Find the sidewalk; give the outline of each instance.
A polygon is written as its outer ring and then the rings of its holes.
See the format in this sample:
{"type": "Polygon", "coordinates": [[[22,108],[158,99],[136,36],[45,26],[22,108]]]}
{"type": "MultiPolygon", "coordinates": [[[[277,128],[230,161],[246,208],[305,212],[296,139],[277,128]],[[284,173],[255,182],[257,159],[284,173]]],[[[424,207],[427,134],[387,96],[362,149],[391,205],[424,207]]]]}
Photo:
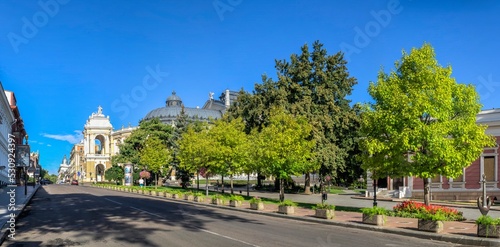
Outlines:
{"type": "MultiPolygon", "coordinates": [[[[456,204],[452,202],[433,203],[443,205],[462,211],[464,216],[467,220],[461,222],[449,221],[444,221],[444,230],[440,233],[423,232],[418,230],[418,219],[413,218],[387,217],[384,227],[368,225],[362,223],[362,214],[354,212],[335,211],[335,216],[333,220],[329,220],[319,219],[314,217],[315,212],[311,209],[297,208],[293,215],[282,215],[276,213],[278,206],[274,204],[266,204],[263,211],[254,211],[251,213],[257,213],[303,221],[334,225],[402,235],[420,238],[438,240],[458,244],[462,244],[476,246],[500,246],[500,239],[477,237],[477,228],[475,221],[481,214],[477,208],[471,204],[456,204]]],[[[354,193],[334,195],[329,193],[326,203],[338,206],[363,208],[364,207],[373,207],[373,198],[366,198],[354,193]]],[[[316,204],[321,202],[321,195],[317,194],[310,195],[300,194],[285,194],[285,198],[298,203],[309,203],[316,204]]],[[[250,196],[257,196],[262,198],[279,199],[278,192],[268,192],[250,191],[250,196]]],[[[384,198],[378,201],[378,206],[390,209],[404,199],[395,199],[393,200],[384,198]]],[[[488,214],[495,218],[500,218],[500,213],[499,206],[493,206],[488,214]]],[[[243,204],[241,208],[247,209],[249,207],[248,202],[243,204]]],[[[235,189],[234,194],[240,194],[240,189],[235,189]]],[[[246,191],[242,189],[241,194],[247,196],[246,191]]],[[[225,193],[230,193],[230,189],[225,188],[225,193]]]]}
{"type": "Polygon", "coordinates": [[[1,228],[0,237],[0,245],[6,239],[11,232],[10,228],[12,224],[15,225],[15,221],[20,214],[24,209],[35,193],[38,189],[40,185],[36,185],[34,188],[32,185],[27,187],[23,186],[19,186],[7,187],[0,188],[0,224],[1,228]],[[12,220],[11,214],[14,212],[15,216],[12,220]],[[25,188],[26,190],[26,196],[25,193],[25,188]]]}

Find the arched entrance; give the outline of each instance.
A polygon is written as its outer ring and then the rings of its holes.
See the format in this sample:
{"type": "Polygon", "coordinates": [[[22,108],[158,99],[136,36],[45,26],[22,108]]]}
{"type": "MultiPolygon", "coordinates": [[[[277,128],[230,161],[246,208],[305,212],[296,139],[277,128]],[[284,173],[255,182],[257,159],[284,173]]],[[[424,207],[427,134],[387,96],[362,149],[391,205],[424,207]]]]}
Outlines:
{"type": "Polygon", "coordinates": [[[104,181],[104,173],[105,169],[103,164],[98,164],[95,169],[96,181],[99,182],[104,181]]]}

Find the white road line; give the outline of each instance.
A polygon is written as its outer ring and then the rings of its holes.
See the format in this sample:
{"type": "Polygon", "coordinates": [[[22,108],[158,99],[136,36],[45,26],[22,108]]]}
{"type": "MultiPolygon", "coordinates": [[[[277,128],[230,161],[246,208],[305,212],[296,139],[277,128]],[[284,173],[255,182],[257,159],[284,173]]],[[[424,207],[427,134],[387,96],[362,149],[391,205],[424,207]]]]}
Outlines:
{"type": "Polygon", "coordinates": [[[165,219],[164,218],[164,217],[160,215],[149,212],[145,210],[140,209],[135,207],[129,206],[132,208],[148,214],[161,218],[165,219]]]}
{"type": "Polygon", "coordinates": [[[242,243],[247,245],[256,247],[260,247],[260,246],[249,243],[244,241],[227,236],[210,231],[204,229],[198,228],[200,230],[204,232],[218,236],[231,240],[242,243]]]}
{"type": "Polygon", "coordinates": [[[120,205],[122,205],[122,203],[109,199],[105,198],[104,199],[117,204],[120,205]]]}
{"type": "MultiPolygon", "coordinates": [[[[237,239],[224,235],[207,230],[198,227],[194,227],[201,231],[214,235],[221,237],[238,242],[251,246],[256,247],[261,247],[241,240],[237,239]]],[[[145,213],[155,216],[159,218],[165,219],[166,218],[162,216],[154,213],[149,212],[145,210],[140,209],[135,207],[129,206],[132,208],[145,213]]],[[[109,200],[108,198],[107,200],[109,200]]]]}

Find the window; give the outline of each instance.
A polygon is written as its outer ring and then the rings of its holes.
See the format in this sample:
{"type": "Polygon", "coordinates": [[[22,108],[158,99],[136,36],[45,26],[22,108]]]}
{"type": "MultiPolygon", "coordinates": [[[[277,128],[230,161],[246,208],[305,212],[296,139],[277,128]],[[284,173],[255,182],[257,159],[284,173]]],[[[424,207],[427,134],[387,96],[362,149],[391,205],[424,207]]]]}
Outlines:
{"type": "Polygon", "coordinates": [[[486,181],[491,182],[495,181],[495,157],[491,156],[487,157],[484,157],[484,163],[483,161],[484,167],[484,173],[486,177],[486,181]]]}

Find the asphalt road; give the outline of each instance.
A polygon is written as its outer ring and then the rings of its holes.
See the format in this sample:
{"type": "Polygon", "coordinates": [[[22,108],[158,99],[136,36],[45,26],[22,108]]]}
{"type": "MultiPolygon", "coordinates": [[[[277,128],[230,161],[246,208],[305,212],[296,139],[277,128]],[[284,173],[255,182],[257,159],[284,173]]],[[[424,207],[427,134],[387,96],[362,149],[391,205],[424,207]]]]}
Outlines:
{"type": "Polygon", "coordinates": [[[15,239],[4,242],[3,246],[170,246],[194,246],[308,246],[403,246],[461,246],[447,243],[369,231],[284,219],[198,205],[185,204],[160,198],[147,197],[140,195],[89,187],[62,185],[51,185],[40,188],[18,222],[15,239]]]}

